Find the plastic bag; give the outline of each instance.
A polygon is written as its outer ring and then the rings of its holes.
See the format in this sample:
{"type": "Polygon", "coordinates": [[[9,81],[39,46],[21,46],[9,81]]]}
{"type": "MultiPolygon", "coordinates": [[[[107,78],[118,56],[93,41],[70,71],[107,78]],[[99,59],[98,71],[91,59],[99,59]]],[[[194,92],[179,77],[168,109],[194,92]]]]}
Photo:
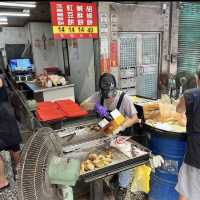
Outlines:
{"type": "Polygon", "coordinates": [[[146,165],[142,165],[140,166],[139,166],[133,169],[133,178],[131,186],[131,192],[133,193],[140,192],[149,193],[150,189],[150,178],[151,168],[146,165]]]}

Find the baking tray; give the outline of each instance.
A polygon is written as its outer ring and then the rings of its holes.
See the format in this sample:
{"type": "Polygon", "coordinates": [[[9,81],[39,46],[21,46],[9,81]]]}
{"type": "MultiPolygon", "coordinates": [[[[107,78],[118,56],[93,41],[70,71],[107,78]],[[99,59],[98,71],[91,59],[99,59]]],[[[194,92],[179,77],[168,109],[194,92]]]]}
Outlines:
{"type": "Polygon", "coordinates": [[[133,156],[134,157],[130,158],[120,151],[118,149],[111,147],[107,144],[100,143],[99,146],[97,145],[93,147],[87,148],[81,150],[73,151],[64,155],[64,157],[69,158],[77,158],[82,160],[86,160],[89,154],[92,153],[100,154],[104,152],[105,152],[106,148],[112,151],[112,157],[113,155],[112,163],[102,168],[96,169],[85,173],[80,175],[80,179],[84,180],[85,182],[89,182],[108,176],[119,172],[122,171],[133,168],[140,165],[147,163],[149,160],[150,154],[150,150],[144,147],[133,140],[129,140],[132,144],[132,146],[134,146],[146,152],[142,155],[138,155],[132,154],[133,156]]]}

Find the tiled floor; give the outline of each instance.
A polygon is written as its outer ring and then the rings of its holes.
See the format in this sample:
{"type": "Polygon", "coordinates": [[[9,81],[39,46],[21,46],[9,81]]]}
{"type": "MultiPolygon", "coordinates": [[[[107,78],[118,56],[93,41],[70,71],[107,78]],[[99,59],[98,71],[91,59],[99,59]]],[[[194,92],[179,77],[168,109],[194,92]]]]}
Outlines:
{"type": "MultiPolygon", "coordinates": [[[[17,195],[17,186],[14,180],[13,179],[13,175],[11,165],[10,156],[8,152],[4,151],[2,151],[1,153],[5,160],[5,164],[6,172],[8,178],[10,182],[10,187],[2,191],[0,191],[0,200],[18,200],[17,195]]],[[[147,199],[144,195],[140,193],[136,195],[134,195],[130,192],[130,188],[127,192],[127,194],[125,200],[147,200],[147,199]]],[[[108,189],[105,194],[104,196],[104,200],[114,200],[114,198],[110,190],[108,189]]],[[[89,195],[85,194],[87,195],[80,196],[74,200],[89,200],[89,195]]],[[[28,132],[24,132],[22,135],[23,141],[24,141],[28,140],[26,139],[32,134],[28,132]]],[[[83,186],[82,184],[81,188],[82,188],[84,192],[84,188],[82,187],[88,188],[88,185],[83,186]]]]}
{"type": "MultiPolygon", "coordinates": [[[[10,157],[9,152],[5,151],[1,151],[3,152],[0,152],[3,157],[5,161],[5,167],[6,173],[10,183],[10,187],[2,191],[0,189],[0,200],[17,200],[17,185],[13,178],[13,175],[12,170],[10,157]]],[[[23,143],[25,143],[32,133],[32,132],[25,130],[21,130],[21,134],[23,143]]]]}
{"type": "Polygon", "coordinates": [[[6,190],[0,191],[0,200],[17,200],[17,187],[16,183],[13,179],[13,175],[11,165],[10,159],[9,152],[3,151],[1,152],[0,152],[4,158],[5,162],[5,165],[6,173],[10,183],[10,187],[5,189],[6,190]]]}

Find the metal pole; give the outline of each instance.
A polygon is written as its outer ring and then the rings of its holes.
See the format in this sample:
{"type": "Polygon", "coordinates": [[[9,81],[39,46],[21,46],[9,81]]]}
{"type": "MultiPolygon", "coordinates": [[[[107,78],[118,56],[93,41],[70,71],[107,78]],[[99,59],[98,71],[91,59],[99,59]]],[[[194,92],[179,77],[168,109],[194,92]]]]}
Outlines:
{"type": "Polygon", "coordinates": [[[173,10],[173,2],[170,2],[170,6],[169,21],[169,36],[168,40],[169,38],[168,53],[169,57],[168,64],[168,74],[170,71],[171,58],[171,54],[172,40],[171,42],[172,38],[172,24],[173,10]]]}

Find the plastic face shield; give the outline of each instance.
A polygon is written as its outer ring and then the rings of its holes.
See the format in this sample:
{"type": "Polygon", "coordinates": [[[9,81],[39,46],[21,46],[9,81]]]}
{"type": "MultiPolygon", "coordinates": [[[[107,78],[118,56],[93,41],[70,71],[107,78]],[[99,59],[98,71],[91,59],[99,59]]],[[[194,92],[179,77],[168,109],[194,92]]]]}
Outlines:
{"type": "Polygon", "coordinates": [[[111,89],[113,90],[102,90],[101,92],[103,97],[107,99],[110,98],[117,96],[116,95],[116,89],[111,89]]]}
{"type": "Polygon", "coordinates": [[[100,89],[101,87],[101,93],[104,98],[108,98],[113,97],[116,95],[116,89],[114,81],[109,77],[106,77],[102,79],[101,82],[100,89]]]}

